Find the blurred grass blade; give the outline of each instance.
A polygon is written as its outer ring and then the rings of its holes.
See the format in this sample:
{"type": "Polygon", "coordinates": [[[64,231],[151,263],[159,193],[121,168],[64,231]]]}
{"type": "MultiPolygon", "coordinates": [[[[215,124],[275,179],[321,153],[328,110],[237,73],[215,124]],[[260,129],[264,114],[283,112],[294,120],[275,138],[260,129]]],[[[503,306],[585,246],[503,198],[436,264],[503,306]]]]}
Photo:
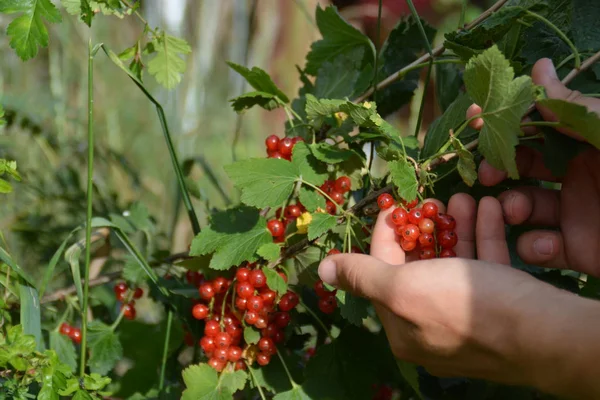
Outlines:
{"type": "Polygon", "coordinates": [[[34,281],[32,277],[16,263],[4,248],[0,247],[0,260],[6,264],[14,271],[24,280],[33,287],[35,287],[34,281]]]}
{"type": "Polygon", "coordinates": [[[168,297],[171,295],[160,283],[157,275],[131,241],[125,233],[117,226],[111,222],[103,218],[96,217],[92,221],[92,227],[96,228],[101,227],[110,228],[116,235],[144,271],[145,271],[149,278],[164,295],[168,297]]]}
{"type": "Polygon", "coordinates": [[[42,281],[39,288],[39,298],[43,297],[43,295],[48,284],[53,277],[54,271],[66,246],[69,241],[73,236],[80,228],[76,228],[67,236],[53,256],[50,261],[47,267],[42,281]]]}
{"type": "Polygon", "coordinates": [[[45,351],[45,345],[42,337],[41,328],[41,312],[39,296],[37,290],[32,286],[25,284],[20,284],[20,321],[25,334],[33,335],[36,339],[37,351],[45,351]]]}
{"type": "Polygon", "coordinates": [[[153,104],[155,105],[172,163],[177,179],[182,198],[187,211],[194,234],[197,235],[200,231],[198,219],[192,204],[190,195],[186,185],[183,172],[175,151],[162,105],[156,100],[132,71],[124,65],[117,55],[105,46],[101,45],[103,50],[113,63],[126,73],[153,104]]]}

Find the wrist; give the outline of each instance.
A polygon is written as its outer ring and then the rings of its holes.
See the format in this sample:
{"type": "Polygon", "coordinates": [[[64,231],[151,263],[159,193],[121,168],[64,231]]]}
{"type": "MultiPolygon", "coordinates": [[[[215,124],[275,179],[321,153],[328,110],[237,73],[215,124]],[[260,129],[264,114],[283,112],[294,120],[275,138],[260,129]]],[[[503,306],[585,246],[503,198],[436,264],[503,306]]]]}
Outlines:
{"type": "Polygon", "coordinates": [[[546,293],[538,297],[541,293],[536,294],[536,301],[522,314],[521,335],[524,341],[521,347],[528,378],[529,384],[545,392],[574,399],[600,398],[600,382],[597,378],[597,361],[600,356],[600,302],[579,297],[568,292],[549,287],[546,293]]]}

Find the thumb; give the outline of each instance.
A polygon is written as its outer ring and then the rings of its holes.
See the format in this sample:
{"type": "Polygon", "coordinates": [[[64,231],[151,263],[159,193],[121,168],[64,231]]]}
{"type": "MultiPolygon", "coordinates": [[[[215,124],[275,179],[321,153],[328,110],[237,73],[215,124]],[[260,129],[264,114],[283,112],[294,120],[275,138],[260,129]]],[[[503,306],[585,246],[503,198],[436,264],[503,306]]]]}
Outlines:
{"type": "Polygon", "coordinates": [[[385,304],[393,290],[396,280],[398,269],[402,267],[388,264],[368,255],[356,254],[340,254],[328,257],[322,260],[319,266],[318,272],[320,277],[324,282],[358,296],[367,298],[385,304]]]}

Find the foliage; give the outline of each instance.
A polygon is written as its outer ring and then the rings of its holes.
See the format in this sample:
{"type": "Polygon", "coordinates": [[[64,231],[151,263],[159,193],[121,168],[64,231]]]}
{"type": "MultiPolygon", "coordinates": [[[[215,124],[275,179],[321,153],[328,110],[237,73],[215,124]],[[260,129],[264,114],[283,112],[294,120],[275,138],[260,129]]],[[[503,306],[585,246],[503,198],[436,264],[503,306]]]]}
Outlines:
{"type": "MultiPolygon", "coordinates": [[[[299,73],[303,86],[296,99],[290,99],[264,69],[228,62],[229,67],[244,78],[253,90],[230,99],[237,114],[256,107],[270,110],[281,109],[288,117],[283,130],[290,147],[270,151],[269,157],[239,160],[223,167],[241,202],[220,210],[205,203],[209,224],[196,234],[186,254],[172,254],[148,210],[141,202],[120,206],[95,203],[76,178],[60,190],[80,202],[87,197],[97,218],[85,222],[94,230],[90,240],[79,238],[81,220],[71,223],[48,258],[43,281],[38,285],[9,253],[5,242],[0,250],[0,283],[6,294],[0,303],[3,332],[0,338],[0,397],[54,399],[62,396],[89,400],[113,395],[134,398],[232,399],[238,394],[244,398],[305,399],[371,399],[376,385],[392,385],[403,399],[419,397],[450,399],[469,393],[470,398],[492,399],[504,389],[469,379],[448,387],[416,366],[394,360],[371,303],[341,290],[334,294],[337,307],[333,313],[323,313],[314,289],[317,264],[329,251],[368,252],[373,217],[369,210],[382,190],[406,202],[433,196],[443,199],[462,189],[478,197],[493,193],[477,185],[477,163],[483,157],[513,178],[507,185],[519,184],[515,156],[516,145],[533,140],[522,135],[522,121],[535,101],[556,113],[557,123],[538,132],[547,167],[560,171],[583,145],[558,138],[552,128],[563,127],[577,131],[598,149],[598,116],[577,105],[547,98],[530,80],[531,65],[543,55],[555,59],[562,77],[600,48],[595,27],[600,7],[578,0],[531,0],[524,2],[511,1],[476,25],[445,35],[445,50],[417,65],[416,60],[429,49],[437,31],[415,15],[400,20],[379,51],[368,37],[343,19],[334,7],[316,8],[315,19],[322,38],[313,44],[299,73]],[[268,365],[256,366],[257,346],[264,332],[243,321],[241,335],[245,343],[242,366],[229,362],[218,371],[209,366],[210,355],[197,345],[207,323],[192,318],[192,311],[203,291],[197,289],[205,280],[219,278],[236,283],[235,267],[250,266],[262,272],[281,309],[281,299],[293,292],[302,298],[289,326],[282,328],[288,341],[279,345],[268,365]],[[422,69],[435,67],[441,114],[429,127],[423,142],[411,132],[402,132],[390,116],[414,98],[422,69]],[[166,317],[160,325],[131,322],[124,309],[135,301],[154,303],[166,317]],[[112,270],[87,292],[89,265],[82,266],[79,259],[86,248],[98,262],[106,260],[112,270]],[[80,343],[62,333],[62,323],[81,324],[88,312],[95,316],[84,328],[80,343]],[[465,112],[472,103],[480,104],[484,127],[479,133],[469,127],[465,112]],[[46,290],[53,280],[66,271],[74,286],[51,293],[46,290]],[[347,176],[350,193],[334,200],[331,187],[347,176]],[[113,281],[126,281],[130,289],[120,294],[113,281]],[[273,234],[272,221],[281,221],[284,233],[273,234]],[[143,299],[133,297],[140,288],[145,288],[143,299]],[[298,215],[286,216],[291,207],[297,207],[298,215]],[[134,349],[137,342],[143,343],[143,351],[134,349]]],[[[64,10],[90,26],[102,16],[138,17],[144,26],[141,38],[117,55],[105,43],[104,52],[135,83],[157,109],[182,194],[193,192],[185,183],[160,104],[144,85],[145,68],[164,88],[173,89],[181,82],[191,48],[184,40],[149,25],[138,12],[138,5],[119,0],[62,0],[64,10]]],[[[11,46],[22,60],[33,58],[50,41],[46,24],[62,21],[60,10],[48,0],[9,1],[0,4],[0,12],[19,15],[7,26],[11,46]]],[[[592,298],[598,296],[598,282],[570,274],[558,274],[521,264],[516,265],[551,283],[592,298]]],[[[596,87],[600,72],[592,65],[592,71],[577,71],[579,87],[596,87]]],[[[224,327],[227,292],[209,301],[210,313],[219,313],[224,327]]],[[[15,161],[0,160],[0,175],[20,180],[15,161]]],[[[182,196],[195,232],[200,226],[188,197],[182,196]]],[[[538,398],[534,391],[517,389],[519,398],[538,398]]],[[[9,193],[13,186],[0,178],[0,192],[9,193]]],[[[514,249],[515,231],[507,234],[514,249]]],[[[92,60],[101,47],[90,48],[92,60]]],[[[540,115],[531,114],[534,127],[540,115]]],[[[92,149],[102,148],[90,140],[92,149]]]]}

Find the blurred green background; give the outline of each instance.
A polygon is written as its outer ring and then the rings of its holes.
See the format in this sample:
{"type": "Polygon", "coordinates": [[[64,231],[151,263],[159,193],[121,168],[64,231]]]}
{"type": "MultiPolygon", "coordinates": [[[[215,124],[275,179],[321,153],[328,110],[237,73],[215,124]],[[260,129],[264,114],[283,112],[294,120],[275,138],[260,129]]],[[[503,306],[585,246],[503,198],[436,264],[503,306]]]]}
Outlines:
{"type": "MultiPolygon", "coordinates": [[[[144,81],[165,108],[180,160],[198,160],[189,171],[189,182],[196,197],[194,201],[202,226],[211,207],[225,207],[228,198],[235,203],[236,194],[221,167],[235,158],[264,157],[264,138],[271,134],[282,135],[285,115],[279,111],[269,113],[253,109],[239,118],[229,106],[228,100],[247,90],[242,80],[226,66],[225,60],[266,69],[287,95],[293,98],[300,87],[296,65],[302,67],[311,42],[320,38],[313,18],[317,4],[328,5],[329,1],[304,0],[148,0],[142,2],[140,12],[151,26],[164,28],[171,34],[186,38],[193,50],[187,60],[187,69],[180,85],[173,91],[162,90],[147,73],[144,81]]],[[[102,42],[117,53],[134,44],[142,32],[143,24],[135,17],[124,18],[97,16],[91,30],[74,17],[64,13],[63,23],[50,25],[50,44],[32,60],[23,63],[10,47],[5,32],[9,19],[0,15],[0,100],[6,111],[9,124],[0,129],[0,157],[16,160],[23,179],[12,194],[3,196],[0,205],[0,227],[15,258],[28,269],[40,271],[72,228],[84,222],[85,210],[87,95],[87,42],[90,36],[95,43],[102,42]]],[[[178,196],[175,178],[154,108],[133,83],[100,52],[96,58],[94,79],[96,150],[95,177],[95,215],[122,214],[137,200],[147,206],[163,235],[158,237],[162,247],[173,252],[186,250],[193,236],[178,196]]],[[[442,34],[457,27],[462,0],[414,0],[415,4],[423,18],[440,29],[437,42],[441,42],[442,34]]],[[[341,14],[376,40],[377,0],[334,1],[341,14]]],[[[407,8],[404,0],[387,0],[383,2],[381,43],[407,8]]],[[[392,121],[410,134],[422,94],[420,89],[412,103],[398,113],[392,121]]],[[[467,8],[467,21],[478,15],[487,4],[478,1],[467,8]]],[[[438,115],[433,97],[422,130],[438,115]]]]}

